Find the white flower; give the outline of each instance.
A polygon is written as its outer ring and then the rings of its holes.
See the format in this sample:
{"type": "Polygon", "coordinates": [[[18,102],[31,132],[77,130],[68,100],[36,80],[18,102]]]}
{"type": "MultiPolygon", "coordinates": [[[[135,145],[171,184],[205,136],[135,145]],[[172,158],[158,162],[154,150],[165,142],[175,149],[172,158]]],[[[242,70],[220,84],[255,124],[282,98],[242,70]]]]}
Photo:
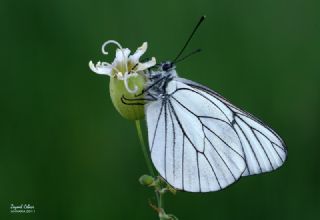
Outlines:
{"type": "Polygon", "coordinates": [[[127,48],[123,48],[118,42],[113,40],[110,40],[105,42],[102,46],[102,53],[106,55],[109,53],[105,49],[106,46],[110,44],[114,44],[118,47],[116,51],[116,56],[114,60],[111,64],[107,62],[97,62],[96,66],[92,61],[89,62],[89,66],[92,71],[98,74],[108,75],[108,76],[117,78],[119,80],[123,80],[126,88],[130,93],[136,93],[139,88],[135,85],[134,89],[130,89],[128,85],[128,79],[132,77],[136,77],[139,73],[138,72],[145,70],[155,65],[156,61],[154,57],[150,60],[144,63],[139,62],[140,57],[146,52],[147,48],[147,42],[144,42],[141,47],[138,48],[134,54],[130,55],[130,50],[127,48]]]}

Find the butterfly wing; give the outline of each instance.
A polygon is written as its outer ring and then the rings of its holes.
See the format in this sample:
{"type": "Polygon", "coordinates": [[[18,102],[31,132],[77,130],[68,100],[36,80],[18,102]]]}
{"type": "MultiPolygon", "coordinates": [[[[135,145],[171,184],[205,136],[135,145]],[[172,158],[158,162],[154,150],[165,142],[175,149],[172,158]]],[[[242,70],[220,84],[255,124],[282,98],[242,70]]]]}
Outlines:
{"type": "Polygon", "coordinates": [[[231,122],[232,126],[238,135],[242,146],[247,167],[242,176],[252,175],[272,171],[280,167],[285,162],[287,155],[287,150],[283,141],[278,134],[260,120],[248,113],[235,106],[223,97],[214,91],[202,85],[186,79],[178,78],[180,82],[191,87],[207,97],[215,103],[220,106],[223,111],[231,112],[231,117],[229,117],[229,122],[231,122]]]}
{"type": "Polygon", "coordinates": [[[216,191],[224,188],[238,180],[246,169],[246,165],[243,148],[237,133],[229,119],[232,117],[232,111],[220,103],[216,104],[208,96],[201,91],[178,81],[172,80],[168,84],[166,89],[167,93],[163,98],[149,103],[145,108],[148,131],[148,135],[151,157],[154,165],[162,177],[166,179],[168,183],[178,189],[193,192],[201,192],[216,191]]]}

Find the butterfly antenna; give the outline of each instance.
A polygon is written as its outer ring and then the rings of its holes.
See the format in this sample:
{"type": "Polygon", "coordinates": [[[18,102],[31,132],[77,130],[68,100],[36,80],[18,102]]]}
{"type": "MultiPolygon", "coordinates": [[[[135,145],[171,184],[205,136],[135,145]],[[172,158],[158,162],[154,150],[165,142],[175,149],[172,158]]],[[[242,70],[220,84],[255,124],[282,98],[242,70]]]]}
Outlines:
{"type": "Polygon", "coordinates": [[[202,51],[201,49],[198,49],[190,53],[179,59],[174,62],[175,64],[180,62],[193,55],[202,51]]]}
{"type": "Polygon", "coordinates": [[[205,17],[203,14],[195,27],[192,32],[188,39],[181,50],[180,51],[176,57],[173,61],[173,63],[175,63],[184,51],[192,38],[202,22],[204,21],[205,17]]]}

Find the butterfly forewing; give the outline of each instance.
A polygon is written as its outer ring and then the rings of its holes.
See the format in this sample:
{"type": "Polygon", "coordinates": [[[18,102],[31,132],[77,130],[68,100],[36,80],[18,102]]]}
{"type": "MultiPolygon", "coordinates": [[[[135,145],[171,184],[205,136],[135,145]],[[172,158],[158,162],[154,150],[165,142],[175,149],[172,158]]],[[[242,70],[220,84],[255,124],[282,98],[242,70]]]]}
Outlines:
{"type": "Polygon", "coordinates": [[[232,112],[232,126],[238,135],[242,146],[247,167],[245,171],[242,175],[244,176],[273,171],[281,166],[284,162],[286,160],[287,152],[285,145],[283,141],[278,134],[260,120],[248,113],[233,105],[223,97],[214,91],[202,85],[186,79],[177,78],[180,82],[189,86],[196,90],[197,90],[211,98],[214,102],[218,104],[227,112],[232,112]]]}

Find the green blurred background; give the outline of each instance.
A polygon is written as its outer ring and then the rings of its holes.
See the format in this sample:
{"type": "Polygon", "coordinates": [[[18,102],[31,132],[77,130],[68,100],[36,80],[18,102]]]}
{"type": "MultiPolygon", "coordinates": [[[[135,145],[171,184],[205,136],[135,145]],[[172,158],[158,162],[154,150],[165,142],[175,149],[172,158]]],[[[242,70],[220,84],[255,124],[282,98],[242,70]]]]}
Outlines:
{"type": "Polygon", "coordinates": [[[206,14],[207,19],[189,46],[189,50],[202,48],[203,52],[179,64],[177,69],[181,76],[204,84],[219,92],[234,103],[261,118],[282,136],[289,148],[289,157],[284,167],[274,173],[244,178],[225,191],[203,194],[179,193],[175,196],[166,196],[165,203],[167,211],[175,214],[181,219],[320,219],[319,135],[320,87],[320,5],[318,0],[237,0],[157,1],[60,0],[50,1],[36,0],[30,1],[0,0],[1,46],[0,123],[0,219],[64,219],[71,220],[92,219],[158,219],[148,205],[148,198],[153,198],[153,193],[138,184],[138,177],[147,171],[133,123],[125,120],[115,111],[108,94],[108,78],[93,74],[88,67],[89,60],[113,60],[100,54],[100,47],[105,40],[114,39],[133,50],[145,40],[150,44],[147,56],[156,56],[159,61],[174,58],[201,15],[206,14]],[[35,206],[36,214],[10,214],[10,205],[12,204],[28,203],[35,206]]]}

